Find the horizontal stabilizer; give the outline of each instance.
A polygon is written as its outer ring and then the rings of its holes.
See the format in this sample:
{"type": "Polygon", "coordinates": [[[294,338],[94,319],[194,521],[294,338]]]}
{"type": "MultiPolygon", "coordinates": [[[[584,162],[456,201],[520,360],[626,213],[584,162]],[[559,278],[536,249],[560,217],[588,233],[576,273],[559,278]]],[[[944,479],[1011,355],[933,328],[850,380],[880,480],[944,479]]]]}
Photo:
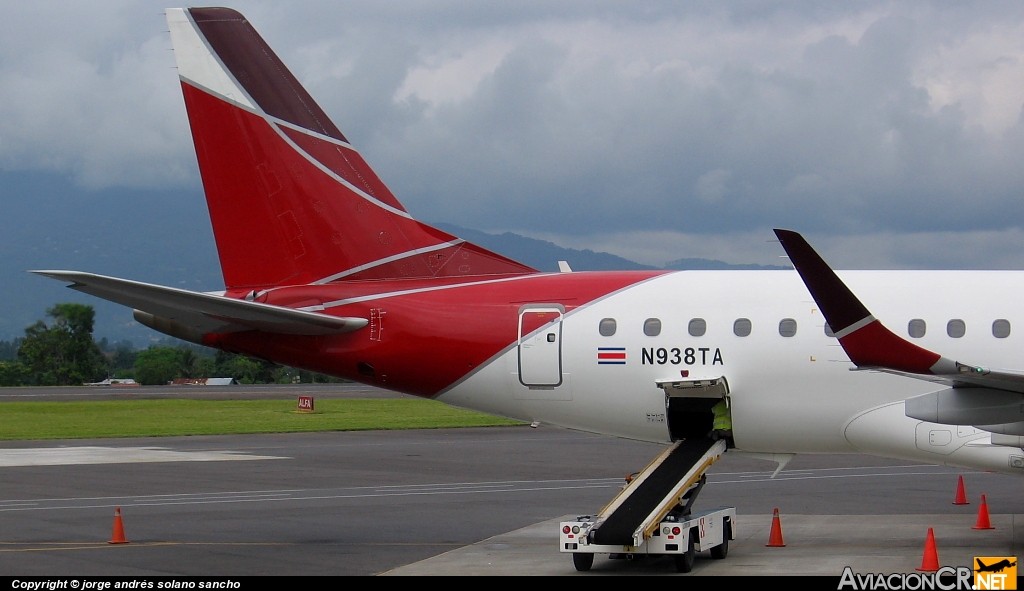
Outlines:
{"type": "Polygon", "coordinates": [[[177,323],[199,334],[260,330],[271,333],[301,335],[324,335],[354,331],[367,325],[368,319],[335,316],[238,299],[80,272],[43,270],[30,272],[70,283],[69,288],[139,310],[156,317],[177,323]]]}

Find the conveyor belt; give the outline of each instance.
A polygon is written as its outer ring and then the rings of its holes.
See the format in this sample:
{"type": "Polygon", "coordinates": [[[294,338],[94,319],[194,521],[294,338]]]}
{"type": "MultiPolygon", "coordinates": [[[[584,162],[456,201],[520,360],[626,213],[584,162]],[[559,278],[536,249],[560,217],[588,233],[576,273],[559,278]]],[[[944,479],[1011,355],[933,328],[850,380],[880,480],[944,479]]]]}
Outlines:
{"type": "Polygon", "coordinates": [[[695,481],[725,449],[724,442],[703,438],[677,442],[626,487],[598,517],[591,543],[606,545],[633,545],[637,543],[635,535],[647,519],[663,508],[662,516],[679,502],[675,495],[684,492],[675,490],[686,480],[695,481]]]}

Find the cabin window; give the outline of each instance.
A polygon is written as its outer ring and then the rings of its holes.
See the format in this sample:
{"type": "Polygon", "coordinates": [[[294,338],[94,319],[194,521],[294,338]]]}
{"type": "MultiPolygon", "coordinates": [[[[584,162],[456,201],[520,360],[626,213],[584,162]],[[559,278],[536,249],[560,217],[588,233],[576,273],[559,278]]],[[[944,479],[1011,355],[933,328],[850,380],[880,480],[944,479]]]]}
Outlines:
{"type": "Polygon", "coordinates": [[[913,338],[921,338],[925,336],[926,332],[926,322],[922,319],[911,319],[908,324],[908,335],[913,338]]]}
{"type": "Polygon", "coordinates": [[[703,336],[706,331],[706,321],[702,318],[695,318],[690,320],[688,327],[688,331],[690,335],[696,337],[703,336]]]}
{"type": "Polygon", "coordinates": [[[1002,339],[1002,338],[1006,338],[1010,335],[1011,327],[1009,321],[1004,319],[996,319],[992,325],[992,333],[994,337],[1002,339]]]}
{"type": "Polygon", "coordinates": [[[947,333],[950,338],[959,338],[963,337],[966,331],[965,321],[959,319],[952,319],[947,324],[947,333]]]}
{"type": "Polygon", "coordinates": [[[797,332],[797,324],[795,320],[791,318],[787,318],[779,321],[779,334],[784,337],[793,337],[797,332]]]}
{"type": "Polygon", "coordinates": [[[600,321],[599,326],[599,333],[603,336],[612,336],[616,333],[617,325],[615,318],[605,318],[600,321]]]}
{"type": "Polygon", "coordinates": [[[649,318],[644,322],[643,329],[644,335],[653,337],[660,335],[662,327],[660,319],[654,318],[649,318]]]}
{"type": "Polygon", "coordinates": [[[824,323],[824,332],[827,337],[831,338],[835,338],[836,336],[834,332],[828,323],[824,323]]]}
{"type": "Polygon", "coordinates": [[[746,318],[739,318],[734,321],[733,331],[736,336],[743,337],[749,336],[752,328],[752,324],[750,320],[746,318]]]}

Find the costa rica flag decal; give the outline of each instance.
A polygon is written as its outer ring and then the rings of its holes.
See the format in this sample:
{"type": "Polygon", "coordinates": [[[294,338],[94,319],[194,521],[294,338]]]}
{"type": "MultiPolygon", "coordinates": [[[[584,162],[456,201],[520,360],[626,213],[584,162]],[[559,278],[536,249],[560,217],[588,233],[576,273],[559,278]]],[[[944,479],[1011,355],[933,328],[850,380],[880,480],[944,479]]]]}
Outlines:
{"type": "Polygon", "coordinates": [[[598,365],[605,364],[625,365],[627,356],[625,347],[599,347],[597,350],[598,365]]]}

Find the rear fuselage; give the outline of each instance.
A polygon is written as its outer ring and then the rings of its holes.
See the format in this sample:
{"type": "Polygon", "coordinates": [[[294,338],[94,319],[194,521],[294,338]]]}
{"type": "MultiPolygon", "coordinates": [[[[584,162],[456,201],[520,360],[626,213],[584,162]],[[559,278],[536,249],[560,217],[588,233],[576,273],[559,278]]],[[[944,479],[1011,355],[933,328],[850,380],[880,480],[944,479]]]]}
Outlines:
{"type": "MultiPolygon", "coordinates": [[[[635,439],[668,442],[671,438],[664,393],[656,380],[724,377],[728,380],[735,444],[741,450],[769,453],[866,451],[886,455],[955,463],[962,446],[987,435],[970,427],[940,426],[953,432],[948,443],[925,428],[902,414],[902,400],[940,388],[928,382],[873,372],[855,371],[837,340],[825,334],[825,322],[795,271],[687,271],[567,273],[468,279],[361,282],[276,289],[265,295],[269,303],[323,306],[327,314],[370,317],[371,325],[353,333],[327,337],[288,337],[241,333],[212,336],[208,344],[491,413],[635,439]],[[546,320],[530,325],[530,318],[548,313],[546,320]]],[[[1024,287],[1024,272],[906,272],[847,271],[840,275],[893,331],[906,335],[911,319],[925,320],[925,334],[913,341],[963,359],[983,359],[992,367],[1020,367],[1020,355],[1016,296],[1024,287]],[[997,339],[991,328],[996,319],[1010,322],[1010,336],[997,339]],[[947,322],[963,321],[966,331],[960,338],[947,335],[947,322]]],[[[1005,448],[997,449],[1002,469],[1006,467],[1005,448]]]]}

